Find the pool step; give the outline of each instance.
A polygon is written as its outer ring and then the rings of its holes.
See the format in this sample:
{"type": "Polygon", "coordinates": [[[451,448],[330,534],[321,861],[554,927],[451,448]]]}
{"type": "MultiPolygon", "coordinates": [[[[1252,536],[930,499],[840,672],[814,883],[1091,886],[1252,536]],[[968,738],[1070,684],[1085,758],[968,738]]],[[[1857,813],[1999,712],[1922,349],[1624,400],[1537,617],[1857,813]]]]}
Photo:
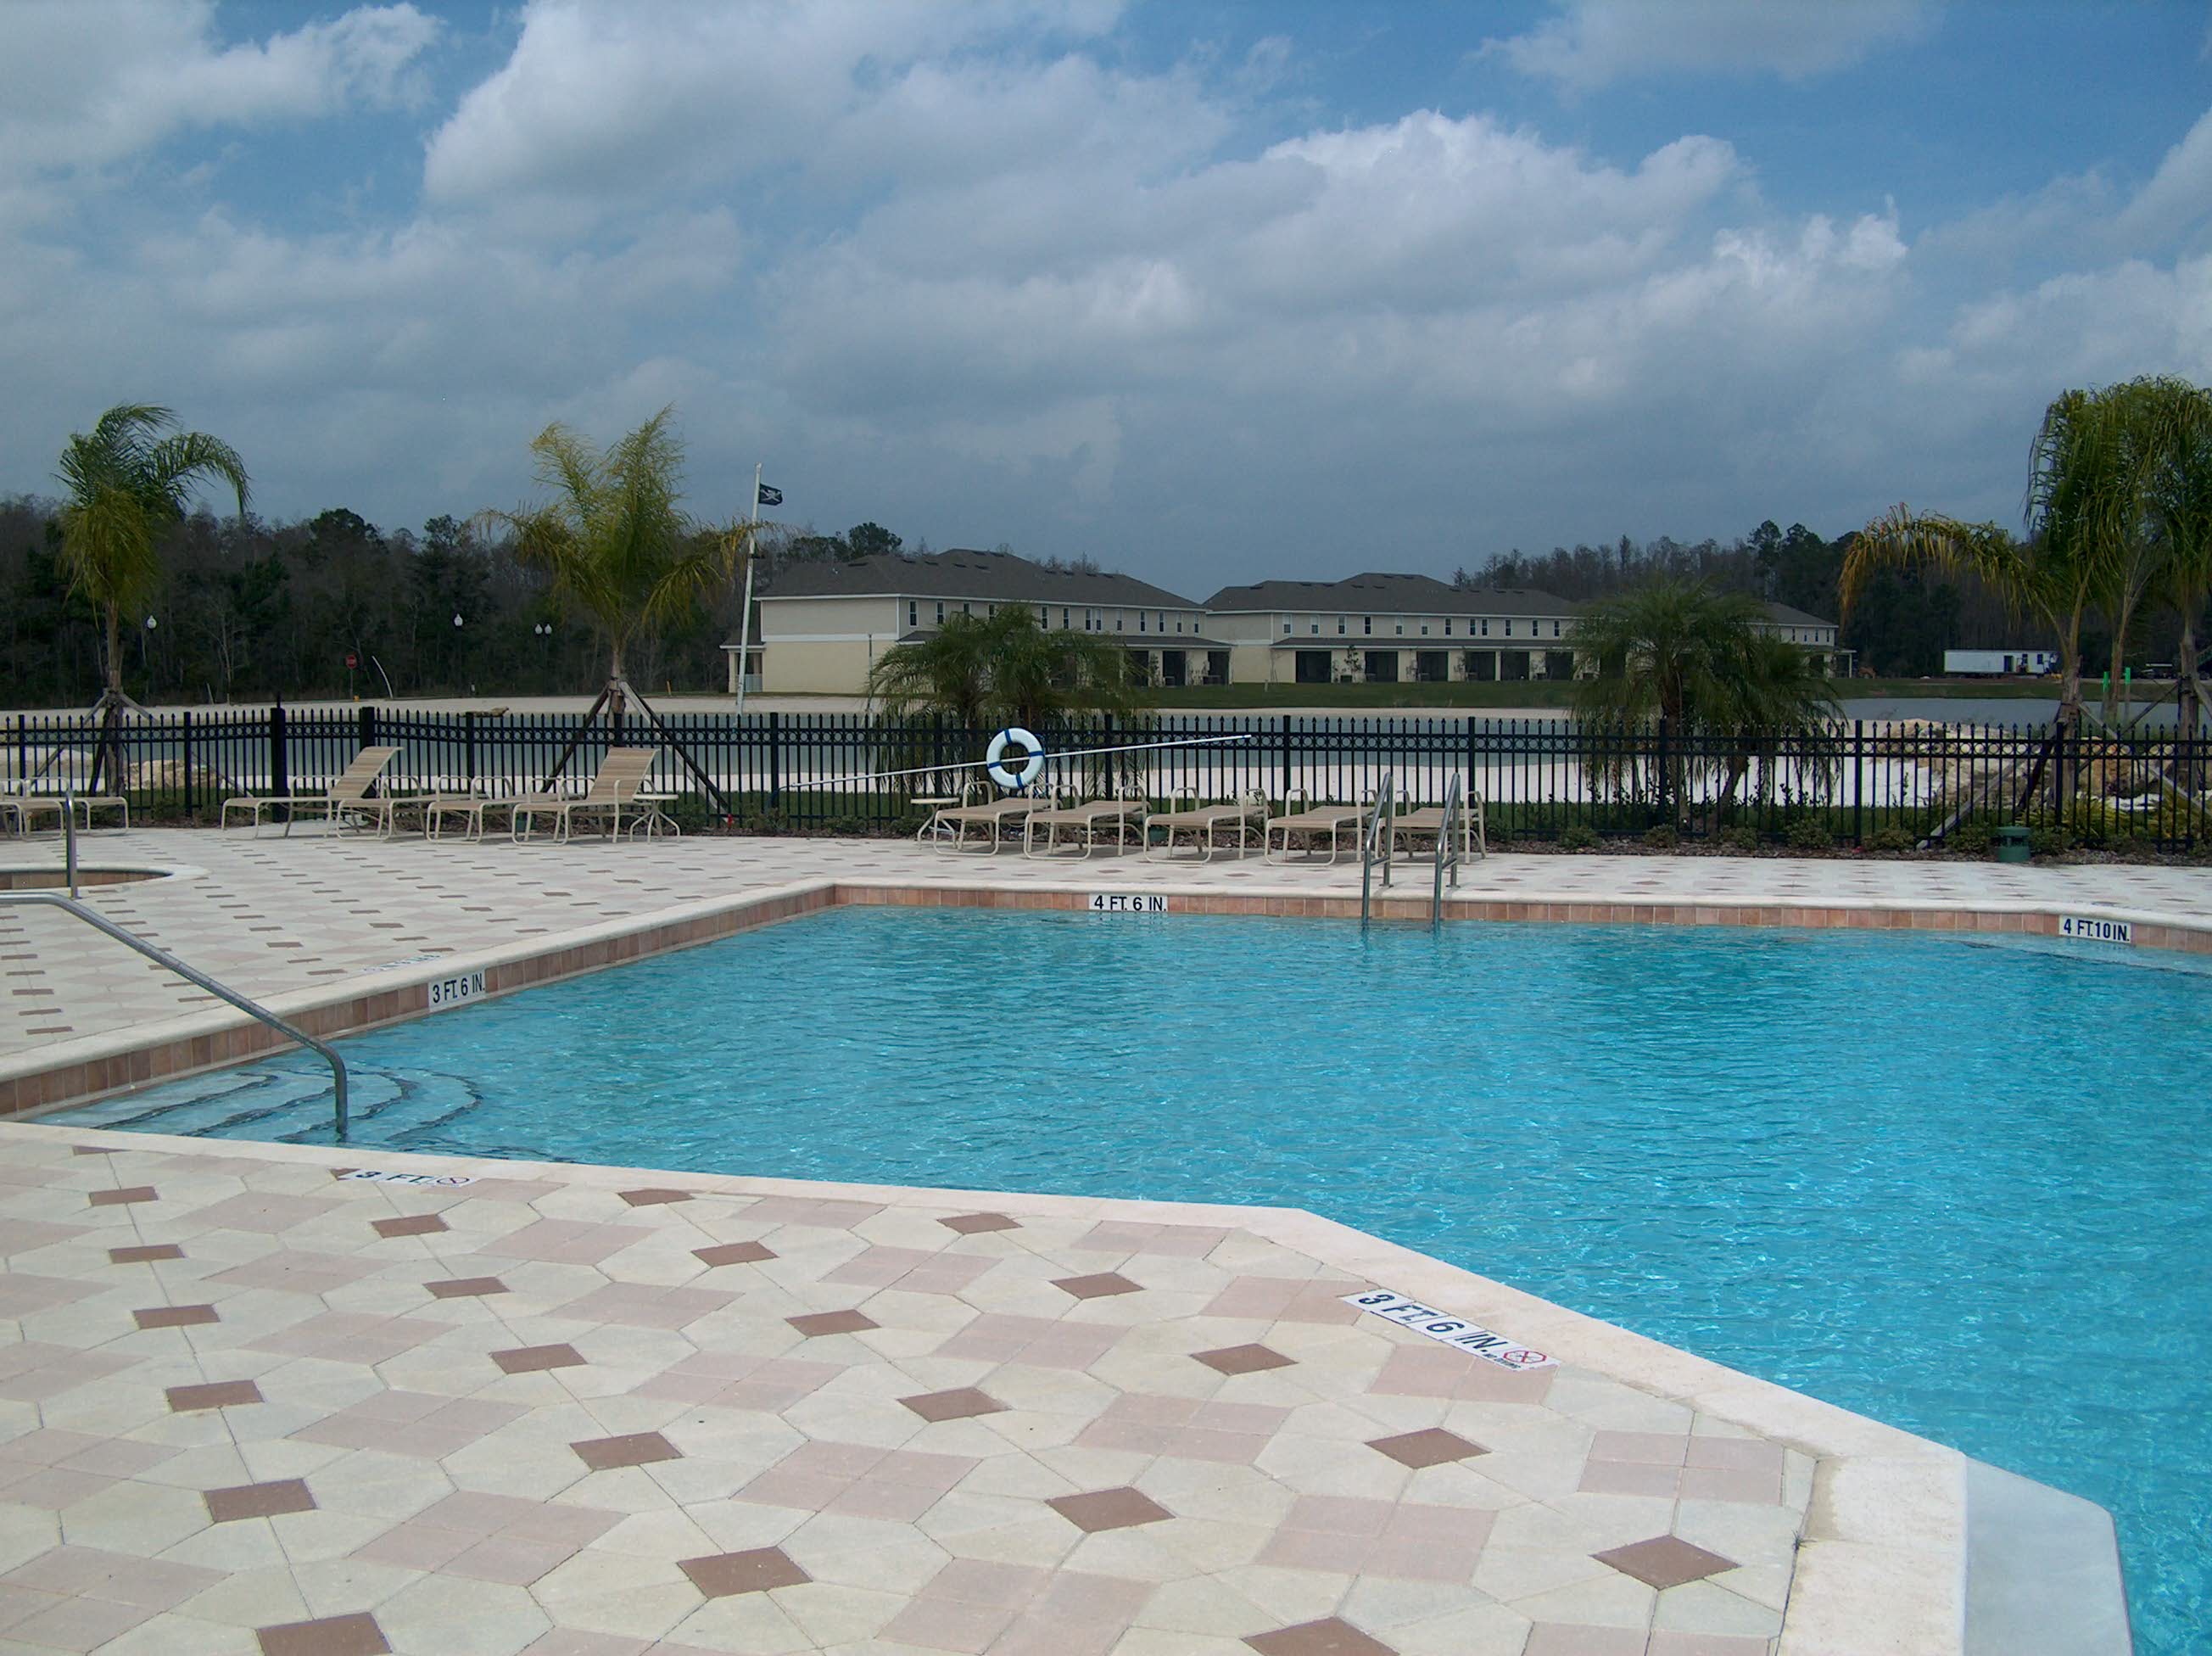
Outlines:
{"type": "MultiPolygon", "coordinates": [[[[70,1119],[85,1125],[197,1136],[328,1143],[331,1134],[331,1099],[328,1076],[322,1071],[271,1065],[226,1071],[203,1079],[104,1101],[70,1113],[70,1119]]],[[[356,1137],[391,1146],[416,1135],[432,1135],[476,1108],[481,1099],[465,1079],[431,1070],[350,1068],[350,1117],[356,1137]]]]}

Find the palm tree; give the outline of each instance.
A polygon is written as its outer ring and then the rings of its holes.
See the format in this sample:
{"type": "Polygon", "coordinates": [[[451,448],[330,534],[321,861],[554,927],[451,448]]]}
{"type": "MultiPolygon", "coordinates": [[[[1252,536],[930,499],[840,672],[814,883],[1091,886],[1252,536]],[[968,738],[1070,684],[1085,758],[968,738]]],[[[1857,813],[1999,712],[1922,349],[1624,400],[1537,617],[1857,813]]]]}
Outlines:
{"type": "MultiPolygon", "coordinates": [[[[520,564],[548,573],[556,600],[588,618],[605,636],[611,651],[607,682],[551,772],[557,776],[603,708],[618,740],[627,704],[634,700],[658,728],[661,721],[626,679],[626,654],[634,643],[691,615],[711,593],[729,584],[750,524],[719,530],[696,523],[679,508],[684,447],[672,429],[672,408],[667,406],[602,452],[561,423],[549,425],[532,443],[538,483],[556,492],[550,502],[513,512],[489,511],[483,519],[508,531],[510,551],[520,564]]],[[[670,742],[695,776],[719,802],[722,797],[682,745],[670,742]]]]}
{"type": "Polygon", "coordinates": [[[1663,730],[1669,737],[1660,804],[1672,798],[1678,812],[1687,804],[1690,743],[1717,740],[1727,758],[1725,787],[1715,802],[1716,812],[1731,798],[1755,757],[1771,760],[1784,738],[1825,728],[1838,713],[1835,696],[1806,651],[1765,630],[1765,612],[1747,595],[1717,592],[1703,581],[1662,576],[1589,605],[1574,626],[1572,647],[1596,672],[1576,682],[1572,697],[1579,727],[1589,736],[1583,764],[1595,785],[1616,791],[1629,779],[1634,763],[1626,758],[1649,733],[1663,730]]]}
{"type": "Polygon", "coordinates": [[[177,423],[170,409],[153,405],[119,405],[105,411],[89,435],[72,434],[60,457],[60,476],[70,491],[60,514],[61,562],[72,588],[102,612],[105,626],[106,686],[94,710],[103,715],[92,779],[97,789],[105,773],[112,786],[122,786],[124,771],[118,726],[130,699],[122,691],[118,624],[123,611],[143,608],[160,581],[157,536],[181,520],[199,482],[218,480],[232,486],[240,516],[246,511],[251,485],[242,460],[232,447],[203,432],[173,430],[177,423]]]}
{"type": "Polygon", "coordinates": [[[2177,728],[2183,735],[2195,734],[2205,703],[2198,673],[2196,623],[2212,595],[2212,392],[2176,379],[2150,381],[2146,395],[2156,409],[2151,439],[2154,454],[2148,484],[2150,514],[2165,558],[2158,578],[2165,597],[2179,612],[2181,628],[2177,665],[2177,728]]]}
{"type": "Polygon", "coordinates": [[[986,618],[955,613],[929,638],[892,647],[872,667],[867,685],[888,718],[897,719],[916,711],[942,712],[972,730],[998,721],[1036,730],[1086,712],[1127,715],[1135,706],[1133,676],[1127,651],[1103,635],[1041,626],[1026,606],[1008,604],[986,618]]]}

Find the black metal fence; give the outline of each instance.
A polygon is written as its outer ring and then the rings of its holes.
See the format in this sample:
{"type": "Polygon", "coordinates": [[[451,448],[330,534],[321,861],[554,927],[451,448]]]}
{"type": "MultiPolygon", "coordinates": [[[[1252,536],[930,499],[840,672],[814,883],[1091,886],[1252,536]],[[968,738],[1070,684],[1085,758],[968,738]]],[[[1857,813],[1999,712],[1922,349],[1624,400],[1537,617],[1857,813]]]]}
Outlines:
{"type": "MultiPolygon", "coordinates": [[[[2055,733],[2050,726],[1840,724],[1819,734],[1757,738],[1592,730],[1567,721],[1246,716],[1152,716],[1039,733],[1054,758],[1040,785],[1216,801],[1256,790],[1271,801],[1364,801],[1388,774],[1410,803],[1437,803],[1455,772],[1483,798],[1492,840],[1638,837],[1901,848],[1929,840],[1976,848],[2003,826],[2023,826],[2043,843],[2191,850],[2207,840],[2212,742],[2166,731],[2120,736],[2055,733]]],[[[979,762],[994,733],[924,717],[892,724],[862,715],[677,715],[655,726],[634,713],[618,735],[602,722],[579,734],[574,714],[424,713],[363,707],[339,711],[193,712],[127,718],[118,730],[127,793],[140,819],[214,821],[226,796],[320,790],[367,745],[399,748],[383,786],[394,793],[537,791],[562,778],[580,786],[613,745],[661,748],[654,781],[687,828],[880,834],[913,830],[929,807],[981,777],[979,762]]],[[[82,715],[16,715],[0,723],[0,785],[51,794],[91,785],[97,728],[82,715]]]]}

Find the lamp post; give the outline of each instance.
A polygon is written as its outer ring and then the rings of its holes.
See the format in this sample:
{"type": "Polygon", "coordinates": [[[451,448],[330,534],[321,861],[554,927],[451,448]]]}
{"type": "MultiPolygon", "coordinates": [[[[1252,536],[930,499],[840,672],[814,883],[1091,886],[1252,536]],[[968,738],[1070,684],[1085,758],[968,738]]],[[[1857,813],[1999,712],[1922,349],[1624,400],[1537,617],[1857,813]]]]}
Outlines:
{"type": "Polygon", "coordinates": [[[149,700],[152,699],[152,691],[149,647],[151,636],[157,627],[157,618],[150,613],[145,617],[141,635],[142,657],[142,672],[147,679],[149,700]]]}
{"type": "Polygon", "coordinates": [[[452,617],[452,624],[455,631],[456,642],[453,659],[456,676],[455,680],[457,690],[465,681],[459,673],[460,661],[460,635],[465,624],[463,615],[457,610],[452,617]]]}
{"type": "Polygon", "coordinates": [[[554,630],[552,622],[543,619],[533,625],[533,634],[541,640],[541,681],[549,694],[551,690],[551,679],[550,670],[550,642],[554,630]]]}

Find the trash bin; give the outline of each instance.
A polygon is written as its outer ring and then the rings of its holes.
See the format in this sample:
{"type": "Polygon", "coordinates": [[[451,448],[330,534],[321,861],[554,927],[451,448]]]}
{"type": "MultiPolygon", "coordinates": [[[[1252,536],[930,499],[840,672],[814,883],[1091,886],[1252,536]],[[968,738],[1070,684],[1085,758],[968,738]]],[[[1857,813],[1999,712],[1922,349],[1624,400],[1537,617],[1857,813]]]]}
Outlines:
{"type": "Polygon", "coordinates": [[[2014,825],[2000,826],[1995,831],[1997,861],[2008,863],[2024,863],[2030,861],[2029,830],[2026,826],[2014,825]]]}

